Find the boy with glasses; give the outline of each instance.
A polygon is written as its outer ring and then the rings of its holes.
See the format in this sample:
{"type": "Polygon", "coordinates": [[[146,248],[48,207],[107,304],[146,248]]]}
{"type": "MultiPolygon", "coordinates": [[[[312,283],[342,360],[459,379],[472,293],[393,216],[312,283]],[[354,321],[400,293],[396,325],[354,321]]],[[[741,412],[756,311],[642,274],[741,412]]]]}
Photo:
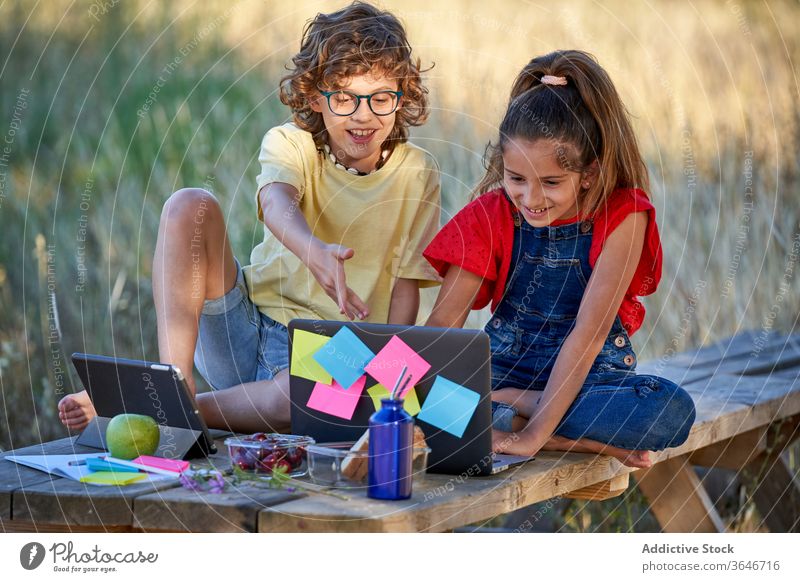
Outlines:
{"type": "MultiPolygon", "coordinates": [[[[269,130],[262,141],[256,201],[258,217],[265,224],[263,241],[252,250],[249,266],[242,268],[232,253],[221,208],[210,192],[192,188],[174,192],[163,208],[153,267],[153,287],[157,318],[160,361],[175,364],[185,372],[192,390],[196,389],[190,372],[193,362],[215,391],[197,396],[199,408],[209,426],[244,432],[285,429],[289,426],[288,323],[293,318],[332,320],[344,318],[395,324],[415,324],[419,305],[419,287],[438,284],[438,277],[421,254],[440,226],[440,175],[433,156],[408,142],[408,127],[420,125],[428,118],[427,92],[420,79],[420,60],[413,60],[404,29],[395,16],[358,1],[338,12],[318,15],[304,30],[300,51],[293,59],[294,68],[281,82],[281,101],[292,109],[293,122],[269,130]]],[[[71,429],[81,429],[95,414],[85,393],[66,396],[59,404],[60,420],[71,429]]]]}

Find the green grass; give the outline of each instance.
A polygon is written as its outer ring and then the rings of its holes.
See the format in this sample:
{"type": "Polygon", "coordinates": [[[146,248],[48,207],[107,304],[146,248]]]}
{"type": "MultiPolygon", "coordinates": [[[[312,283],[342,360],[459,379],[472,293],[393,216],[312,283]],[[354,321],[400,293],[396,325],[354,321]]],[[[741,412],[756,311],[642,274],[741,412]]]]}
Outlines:
{"type": "MultiPolygon", "coordinates": [[[[183,186],[206,185],[222,200],[235,253],[245,260],[262,235],[252,204],[259,142],[264,132],[290,116],[276,97],[277,80],[298,44],[302,23],[323,7],[317,3],[244,2],[175,3],[135,2],[77,5],[66,2],[2,4],[0,17],[0,141],[17,125],[7,158],[0,170],[0,415],[0,450],[66,435],[55,418],[55,404],[71,381],[54,369],[74,350],[127,356],[157,359],[150,270],[161,205],[171,192],[183,186]],[[52,298],[56,300],[62,337],[56,345],[49,341],[52,298]]],[[[664,277],[659,291],[645,301],[649,316],[634,341],[642,360],[706,343],[747,328],[794,331],[800,311],[800,283],[796,274],[800,227],[797,150],[800,143],[796,65],[800,51],[800,20],[793,2],[763,4],[579,2],[550,10],[513,2],[501,13],[478,1],[459,4],[458,11],[417,1],[384,3],[406,21],[416,53],[435,66],[427,75],[433,109],[429,124],[412,132],[412,140],[433,152],[442,167],[445,214],[459,210],[480,173],[484,145],[493,137],[514,75],[530,57],[558,48],[582,48],[595,53],[611,74],[631,111],[651,172],[665,254],[664,277]]],[[[486,312],[471,316],[471,326],[486,320],[486,312]]]]}

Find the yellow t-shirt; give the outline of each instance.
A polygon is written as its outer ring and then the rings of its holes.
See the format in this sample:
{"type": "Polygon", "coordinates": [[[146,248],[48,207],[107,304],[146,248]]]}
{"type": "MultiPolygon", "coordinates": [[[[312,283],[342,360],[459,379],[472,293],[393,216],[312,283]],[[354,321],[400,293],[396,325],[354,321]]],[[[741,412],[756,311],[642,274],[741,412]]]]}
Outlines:
{"type": "MultiPolygon", "coordinates": [[[[294,186],[300,194],[298,209],[302,213],[314,235],[325,243],[341,244],[354,250],[354,256],[344,262],[346,283],[371,309],[367,321],[387,323],[392,289],[397,278],[416,279],[424,287],[438,284],[440,279],[421,253],[439,229],[440,205],[440,173],[434,158],[425,150],[407,143],[397,145],[382,169],[365,176],[357,176],[335,166],[328,158],[317,151],[311,134],[290,123],[270,129],[263,139],[259,157],[261,166],[256,197],[259,219],[263,220],[257,192],[268,183],[281,182],[294,186]]],[[[293,318],[343,320],[337,305],[325,292],[304,264],[264,226],[264,241],[254,248],[244,273],[252,300],[264,314],[285,325],[293,318]]]]}

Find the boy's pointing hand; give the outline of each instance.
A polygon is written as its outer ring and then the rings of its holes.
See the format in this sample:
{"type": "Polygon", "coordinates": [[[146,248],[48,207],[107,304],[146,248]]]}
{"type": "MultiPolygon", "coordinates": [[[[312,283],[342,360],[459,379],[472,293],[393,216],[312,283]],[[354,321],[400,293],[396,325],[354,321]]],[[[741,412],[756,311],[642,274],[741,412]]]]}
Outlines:
{"type": "Polygon", "coordinates": [[[339,244],[323,244],[313,248],[310,254],[309,268],[328,296],[338,304],[341,313],[346,315],[351,320],[357,317],[363,320],[368,316],[369,310],[367,306],[355,292],[346,285],[344,262],[354,256],[354,250],[339,244]]]}

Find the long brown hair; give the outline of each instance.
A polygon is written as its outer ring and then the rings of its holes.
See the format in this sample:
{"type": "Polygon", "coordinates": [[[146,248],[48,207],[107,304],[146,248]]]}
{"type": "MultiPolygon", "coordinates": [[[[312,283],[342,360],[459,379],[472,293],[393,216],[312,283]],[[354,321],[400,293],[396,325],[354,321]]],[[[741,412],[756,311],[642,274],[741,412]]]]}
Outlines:
{"type": "Polygon", "coordinates": [[[393,15],[364,2],[357,1],[340,10],[329,14],[319,14],[305,26],[301,42],[301,49],[292,59],[294,67],[280,82],[280,100],[292,109],[294,122],[302,129],[310,132],[319,147],[328,141],[322,114],[311,109],[310,101],[318,97],[320,89],[333,90],[342,87],[349,77],[371,73],[380,73],[398,81],[399,89],[403,93],[392,130],[383,148],[392,150],[395,144],[408,140],[408,127],[424,124],[428,116],[427,90],[421,82],[421,65],[419,59],[413,60],[406,33],[400,21],[393,15]]]}
{"type": "Polygon", "coordinates": [[[560,50],[531,60],[518,75],[512,87],[508,109],[500,126],[498,143],[488,145],[484,159],[486,173],[474,191],[474,197],[502,185],[504,170],[502,155],[503,148],[510,139],[518,138],[528,140],[551,139],[557,143],[559,164],[566,170],[584,172],[596,161],[598,176],[589,189],[582,192],[578,200],[580,211],[590,214],[598,210],[617,187],[649,189],[648,173],[629,119],[629,115],[609,76],[591,54],[577,50],[560,50]],[[543,84],[542,76],[565,77],[566,85],[543,84]]]}

